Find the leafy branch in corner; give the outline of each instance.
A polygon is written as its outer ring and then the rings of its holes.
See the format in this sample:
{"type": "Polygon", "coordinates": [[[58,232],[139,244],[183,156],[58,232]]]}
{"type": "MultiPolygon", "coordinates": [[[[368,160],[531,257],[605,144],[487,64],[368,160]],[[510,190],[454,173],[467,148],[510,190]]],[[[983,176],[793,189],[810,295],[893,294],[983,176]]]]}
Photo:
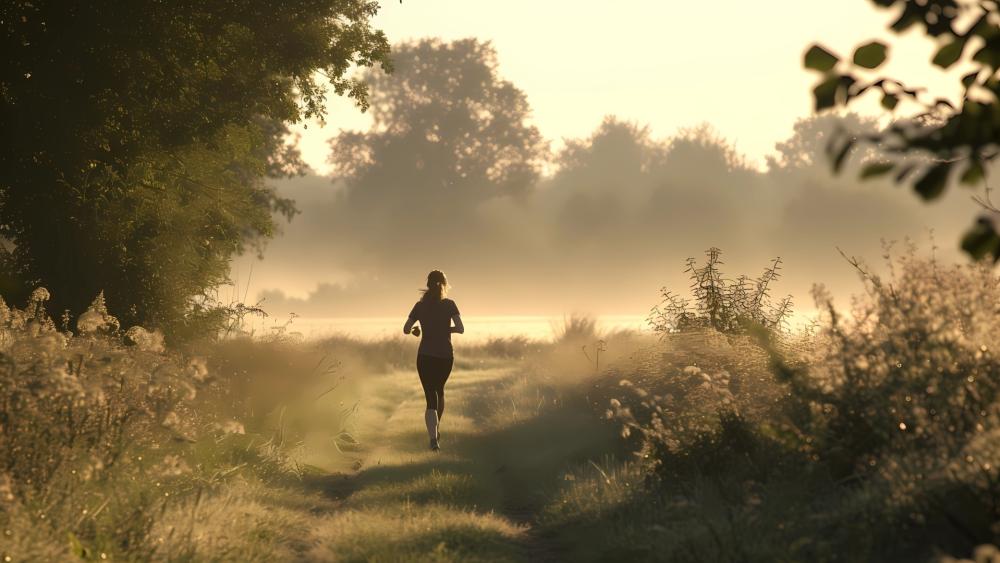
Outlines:
{"type": "MultiPolygon", "coordinates": [[[[894,111],[900,101],[908,101],[923,109],[914,116],[896,120],[879,133],[861,135],[841,129],[829,138],[827,152],[835,172],[840,171],[856,145],[866,143],[877,146],[884,156],[865,165],[860,173],[861,180],[892,174],[895,183],[911,183],[919,196],[928,201],[940,198],[953,178],[968,186],[979,186],[985,181],[988,166],[1000,153],[1000,6],[997,1],[915,0],[871,0],[881,8],[902,8],[889,28],[898,34],[916,26],[940,44],[930,63],[945,70],[959,64],[970,66],[971,71],[961,76],[964,95],[957,106],[945,98],[930,96],[924,88],[913,87],[886,76],[869,76],[888,59],[889,46],[876,40],[857,46],[850,61],[817,44],[812,45],[804,54],[804,66],[822,75],[813,92],[816,112],[839,106],[847,107],[865,94],[877,93],[884,109],[894,111]]],[[[984,211],[961,240],[961,248],[975,259],[991,257],[994,262],[1000,260],[1000,234],[996,228],[1000,214],[994,206],[986,205],[977,197],[984,211]]]]}

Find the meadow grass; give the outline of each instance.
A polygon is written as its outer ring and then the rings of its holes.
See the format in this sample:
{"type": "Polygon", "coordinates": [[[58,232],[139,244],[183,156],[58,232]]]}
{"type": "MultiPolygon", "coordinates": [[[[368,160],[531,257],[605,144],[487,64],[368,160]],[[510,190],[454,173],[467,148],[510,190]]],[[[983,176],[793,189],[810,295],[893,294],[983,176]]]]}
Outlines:
{"type": "Polygon", "coordinates": [[[611,428],[590,414],[585,405],[572,404],[572,425],[533,422],[551,408],[568,408],[562,390],[543,376],[529,378],[519,367],[552,346],[522,338],[497,339],[461,348],[444,425],[446,452],[429,453],[422,427],[423,397],[412,368],[417,339],[295,341],[289,338],[253,339],[242,337],[192,343],[182,349],[166,350],[161,335],[135,327],[123,332],[99,300],[74,326],[57,327],[44,312],[45,292],[21,310],[3,305],[0,321],[0,356],[4,371],[0,483],[0,554],[13,560],[108,559],[137,560],[240,560],[290,559],[385,560],[521,560],[532,548],[526,530],[526,502],[539,505],[567,458],[584,458],[594,450],[593,432],[578,433],[578,428],[611,428]],[[552,432],[576,436],[554,440],[560,448],[545,448],[552,432]],[[530,456],[517,450],[541,437],[530,456]]]}
{"type": "MultiPolygon", "coordinates": [[[[166,351],[156,332],[120,329],[97,301],[71,334],[44,315],[44,292],[22,309],[0,306],[0,417],[0,554],[13,560],[101,559],[174,560],[512,561],[516,560],[785,561],[931,561],[967,557],[990,561],[1000,533],[998,362],[1000,283],[992,271],[980,265],[949,267],[908,255],[896,263],[890,280],[861,269],[865,292],[846,315],[817,293],[827,315],[809,332],[793,335],[774,325],[760,332],[748,321],[715,326],[698,320],[699,308],[675,308],[686,316],[682,329],[659,309],[662,333],[597,333],[594,324],[574,317],[552,343],[510,337],[458,348],[459,360],[448,384],[441,452],[430,452],[423,426],[424,400],[412,366],[417,339],[362,341],[339,337],[316,341],[233,338],[166,351]]],[[[755,315],[745,307],[733,319],[755,315]]]]}

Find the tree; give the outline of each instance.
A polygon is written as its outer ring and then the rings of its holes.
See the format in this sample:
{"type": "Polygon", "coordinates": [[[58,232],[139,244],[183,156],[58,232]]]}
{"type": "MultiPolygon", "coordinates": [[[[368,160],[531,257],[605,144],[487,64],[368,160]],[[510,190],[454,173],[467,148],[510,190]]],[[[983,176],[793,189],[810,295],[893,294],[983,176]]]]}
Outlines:
{"type": "Polygon", "coordinates": [[[40,283],[50,287],[54,307],[80,311],[103,289],[110,309],[125,321],[179,327],[213,287],[226,280],[229,258],[274,234],[273,211],[291,217],[295,208],[264,182],[267,176],[296,174],[303,167],[295,151],[285,147],[286,123],[324,114],[327,91],[350,96],[365,108],[368,94],[363,82],[345,76],[352,65],[389,65],[386,36],[369,25],[378,3],[366,0],[303,0],[222,2],[97,0],[83,3],[34,0],[0,5],[0,44],[5,62],[0,70],[0,135],[0,238],[13,243],[13,251],[0,257],[0,290],[18,292],[40,283]]]}
{"type": "MultiPolygon", "coordinates": [[[[850,104],[865,94],[879,93],[883,108],[892,111],[903,99],[919,103],[925,110],[912,118],[898,120],[883,130],[865,134],[844,130],[830,139],[827,149],[835,170],[839,170],[859,142],[875,144],[888,157],[867,163],[859,174],[865,179],[893,173],[895,181],[911,183],[919,196],[926,200],[937,199],[955,177],[964,185],[976,186],[984,182],[988,165],[1000,155],[1000,19],[1000,3],[995,1],[919,0],[871,0],[881,8],[901,8],[898,17],[890,26],[893,31],[902,32],[915,26],[941,43],[931,63],[945,69],[961,63],[974,69],[961,78],[965,93],[957,108],[947,99],[930,97],[920,88],[911,87],[891,78],[870,75],[887,60],[889,47],[884,43],[871,41],[856,48],[849,62],[819,45],[810,46],[804,57],[805,67],[823,73],[820,82],[813,90],[816,111],[850,104]]],[[[980,200],[985,212],[963,238],[961,248],[976,259],[988,256],[1000,261],[1000,235],[997,224],[1000,211],[990,201],[988,195],[980,200]]]]}
{"type": "Polygon", "coordinates": [[[388,74],[372,69],[363,78],[371,87],[370,108],[373,124],[369,132],[347,131],[332,140],[332,161],[347,184],[351,201],[357,205],[411,210],[422,202],[449,202],[449,208],[495,197],[526,194],[538,179],[546,147],[536,127],[529,125],[530,108],[523,92],[498,76],[496,52],[490,43],[471,39],[448,42],[427,39],[394,47],[394,73],[388,74]]]}

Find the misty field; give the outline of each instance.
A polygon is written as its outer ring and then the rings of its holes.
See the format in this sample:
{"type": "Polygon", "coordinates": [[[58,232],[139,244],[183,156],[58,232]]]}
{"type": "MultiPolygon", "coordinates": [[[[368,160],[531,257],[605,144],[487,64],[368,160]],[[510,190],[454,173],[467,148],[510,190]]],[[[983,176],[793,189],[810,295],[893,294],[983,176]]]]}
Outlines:
{"type": "Polygon", "coordinates": [[[572,317],[552,342],[510,337],[459,348],[442,427],[442,451],[428,451],[422,422],[423,398],[411,365],[417,339],[297,341],[280,333],[257,339],[241,336],[166,350],[161,335],[137,327],[123,331],[98,298],[81,318],[61,324],[46,315],[47,290],[38,289],[23,309],[0,305],[0,530],[0,551],[6,561],[117,560],[517,561],[522,560],[817,561],[996,559],[1000,500],[998,432],[1000,365],[993,348],[1000,339],[1000,281],[987,266],[951,266],[909,255],[893,262],[891,278],[878,277],[860,266],[864,291],[845,315],[817,291],[817,303],[827,311],[807,331],[783,330],[788,303],[770,298],[773,268],[756,278],[725,278],[714,252],[688,268],[696,290],[687,298],[669,291],[651,316],[655,332],[597,334],[588,318],[572,317]]]}

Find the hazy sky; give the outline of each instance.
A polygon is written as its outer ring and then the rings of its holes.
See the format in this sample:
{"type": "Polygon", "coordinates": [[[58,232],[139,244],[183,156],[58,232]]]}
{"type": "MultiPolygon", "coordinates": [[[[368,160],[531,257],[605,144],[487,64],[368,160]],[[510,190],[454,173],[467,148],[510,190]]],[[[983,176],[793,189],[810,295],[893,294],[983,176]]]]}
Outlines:
{"type": "MultiPolygon", "coordinates": [[[[379,163],[388,175],[370,186],[386,202],[378,211],[360,206],[328,177],[313,175],[278,183],[279,192],[296,200],[302,212],[266,249],[263,262],[248,254],[233,263],[233,277],[243,295],[265,297],[264,308],[278,315],[290,311],[309,316],[380,316],[408,309],[427,270],[438,267],[448,272],[469,314],[642,313],[656,301],[658,287],[687,288],[683,260],[715,245],[726,251],[727,274],[756,273],[773,257],[782,256],[786,269],[779,293],[793,293],[798,310],[811,308],[809,289],[814,282],[825,282],[839,298],[862,289],[837,249],[878,262],[881,239],[926,238],[926,228],[936,228],[942,258],[958,258],[957,242],[977,211],[964,190],[950,189],[945,202],[926,206],[906,188],[894,189],[885,183],[857,183],[855,170],[832,179],[822,150],[825,127],[796,122],[812,114],[811,91],[817,76],[802,69],[802,53],[815,41],[846,58],[865,41],[881,38],[890,44],[890,61],[880,72],[938,96],[958,97],[960,82],[929,64],[936,45],[915,31],[902,38],[884,30],[895,14],[875,8],[869,0],[801,0],[686,2],[622,1],[618,2],[405,0],[386,2],[376,21],[393,43],[430,37],[450,41],[472,37],[493,43],[501,76],[524,93],[532,109],[532,122],[557,150],[565,139],[576,139],[591,155],[567,169],[552,168],[525,202],[498,198],[483,204],[453,203],[446,215],[454,219],[412,227],[412,193],[423,185],[408,158],[385,153],[379,163]],[[765,156],[775,154],[775,144],[792,139],[812,164],[764,171],[765,156]],[[649,126],[649,135],[593,137],[607,115],[617,116],[617,130],[649,126]],[[663,163],[642,171],[630,157],[646,154],[663,163]],[[750,167],[726,165],[731,150],[750,158],[750,167]],[[678,132],[707,123],[712,127],[707,137],[678,132]]],[[[330,174],[328,140],[342,129],[368,130],[371,121],[348,102],[331,97],[327,126],[298,127],[304,159],[320,174],[330,174]]],[[[884,116],[875,98],[853,110],[884,116]]],[[[414,145],[408,154],[428,149],[414,145]]]]}
{"type": "MultiPolygon", "coordinates": [[[[890,60],[884,68],[886,74],[929,88],[937,95],[956,95],[959,83],[928,64],[936,46],[914,30],[901,38],[885,30],[895,12],[876,8],[869,0],[768,0],[757,2],[726,0],[703,2],[667,0],[622,0],[615,2],[552,0],[507,0],[499,2],[460,0],[408,0],[384,2],[375,22],[394,41],[436,36],[447,40],[471,37],[492,41],[498,53],[501,74],[525,92],[534,111],[535,125],[558,147],[562,138],[587,137],[607,114],[649,125],[655,136],[673,135],[677,129],[707,122],[745,154],[760,163],[776,142],[789,137],[796,119],[810,114],[814,74],[802,69],[802,53],[814,40],[847,57],[855,46],[874,37],[891,41],[890,60]]],[[[327,140],[341,128],[366,128],[369,120],[349,103],[331,97],[327,127],[299,128],[304,159],[320,173],[329,173],[327,140]]],[[[872,98],[866,109],[876,111],[877,99],[872,98]]]]}

